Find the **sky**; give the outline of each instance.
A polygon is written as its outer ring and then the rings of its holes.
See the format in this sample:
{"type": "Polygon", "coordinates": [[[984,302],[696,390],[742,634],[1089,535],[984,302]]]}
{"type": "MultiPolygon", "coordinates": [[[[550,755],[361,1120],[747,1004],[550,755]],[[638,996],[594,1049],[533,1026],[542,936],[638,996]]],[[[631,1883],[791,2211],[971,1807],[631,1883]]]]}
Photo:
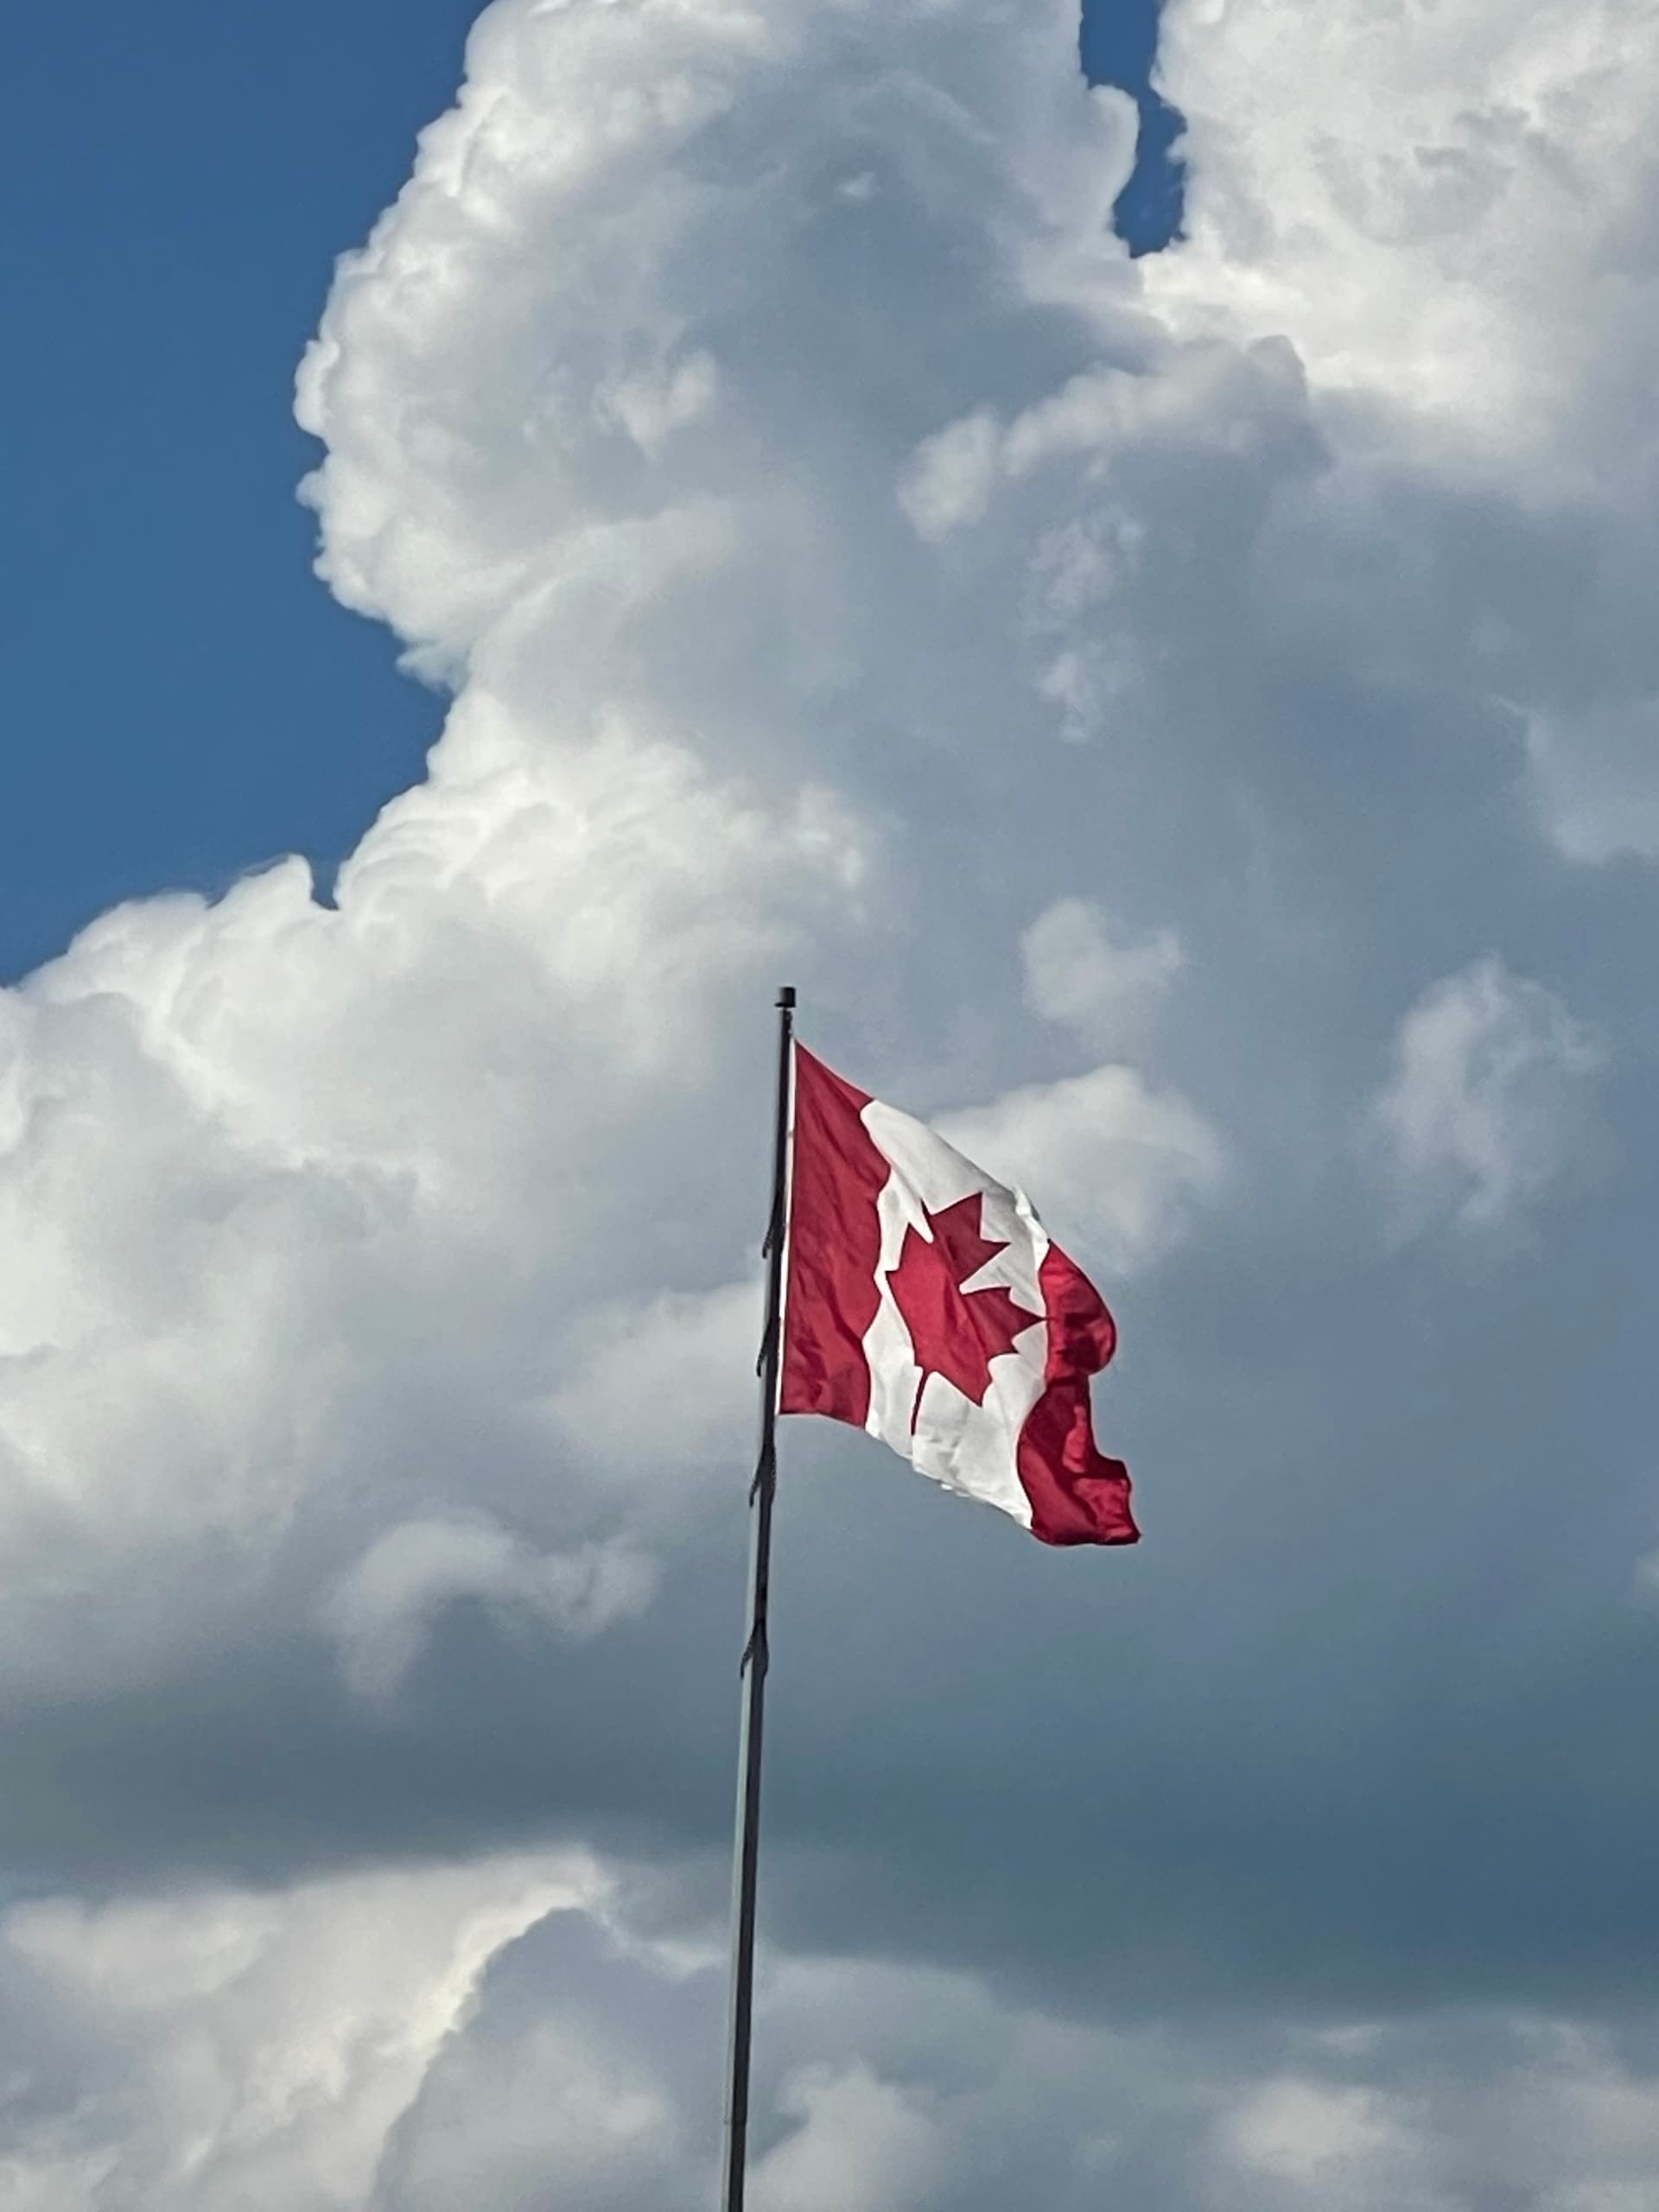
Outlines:
{"type": "Polygon", "coordinates": [[[1659,2190],[1652,1713],[1659,1644],[1659,1518],[1650,1441],[1652,943],[1659,831],[1651,403],[1656,265],[1645,113],[1659,43],[1653,2],[1179,0],[1084,23],[1068,0],[496,0],[486,10],[364,4],[251,16],[188,6],[137,29],[37,14],[17,31],[8,395],[21,486],[6,519],[16,633],[0,971],[0,2212],[502,2212],[708,2207],[715,2172],[728,1852],[773,988],[800,987],[802,1034],[833,1064],[1020,1182],[1115,1306],[1123,1343],[1096,1418],[1136,1475],[1137,1550],[1056,1555],[826,1423],[788,1424],[779,1503],[755,2110],[754,2212],[1001,2212],[1012,2191],[1065,2212],[1647,2212],[1659,2190]]]}
{"type": "MultiPolygon", "coordinates": [[[[15,444],[1,531],[16,636],[31,643],[15,672],[16,786],[0,826],[0,975],[13,979],[57,951],[85,921],[115,900],[175,884],[220,892],[247,868],[298,850],[327,878],[380,806],[416,777],[442,721],[442,700],[397,675],[395,644],[382,627],[346,620],[309,575],[312,524],[292,495],[315,451],[291,416],[292,371],[321,310],[335,257],[363,235],[403,182],[417,133],[453,97],[475,0],[308,0],[252,13],[181,0],[162,23],[127,12],[101,17],[92,54],[73,11],[33,10],[11,32],[12,124],[4,154],[16,219],[0,240],[0,272],[31,343],[13,348],[0,372],[6,411],[32,431],[15,444]]],[[[1138,91],[1154,119],[1118,219],[1135,245],[1163,242],[1179,212],[1155,95],[1147,92],[1156,17],[1139,4],[1088,11],[1082,52],[1091,73],[1138,91]]]]}

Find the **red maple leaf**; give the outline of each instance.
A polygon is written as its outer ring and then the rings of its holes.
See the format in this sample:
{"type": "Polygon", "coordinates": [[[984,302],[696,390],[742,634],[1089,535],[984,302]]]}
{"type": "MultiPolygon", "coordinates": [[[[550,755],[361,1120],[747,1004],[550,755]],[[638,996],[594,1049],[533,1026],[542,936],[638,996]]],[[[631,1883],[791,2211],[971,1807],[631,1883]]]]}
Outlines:
{"type": "Polygon", "coordinates": [[[932,1241],[908,1227],[898,1265],[887,1274],[888,1287],[907,1327],[920,1374],[912,1423],[929,1375],[938,1373],[975,1402],[982,1404],[991,1383],[990,1360],[1014,1349],[1014,1338],[1042,1317],[1017,1306],[1007,1289],[998,1285],[969,1291],[963,1287],[1007,1242],[988,1242],[982,1234],[982,1195],[973,1193],[937,1213],[925,1212],[932,1241]]]}

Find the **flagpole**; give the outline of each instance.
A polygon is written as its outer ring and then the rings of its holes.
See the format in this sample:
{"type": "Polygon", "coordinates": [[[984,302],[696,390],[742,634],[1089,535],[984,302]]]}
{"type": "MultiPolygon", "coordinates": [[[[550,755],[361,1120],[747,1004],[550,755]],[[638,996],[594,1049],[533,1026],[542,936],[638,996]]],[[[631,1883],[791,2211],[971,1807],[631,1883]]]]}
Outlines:
{"type": "Polygon", "coordinates": [[[750,1496],[751,1542],[747,1637],[741,1662],[741,1696],[733,1878],[732,1967],[721,2212],[741,2212],[744,2205],[751,2044],[753,1958],[765,1688],[769,1660],[768,1621],[771,1530],[776,1476],[775,1435],[781,1352],[794,988],[785,986],[778,996],[779,1033],[772,1204],[765,1252],[767,1263],[765,1325],[758,1366],[761,1384],[760,1447],[750,1496]]]}

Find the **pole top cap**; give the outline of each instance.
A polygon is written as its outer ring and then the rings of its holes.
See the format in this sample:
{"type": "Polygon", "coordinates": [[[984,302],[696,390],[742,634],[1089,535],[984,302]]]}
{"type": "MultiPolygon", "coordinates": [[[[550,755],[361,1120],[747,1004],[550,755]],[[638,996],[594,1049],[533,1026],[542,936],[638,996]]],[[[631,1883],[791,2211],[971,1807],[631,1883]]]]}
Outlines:
{"type": "Polygon", "coordinates": [[[795,1007],[797,997],[795,987],[781,986],[776,1004],[779,1008],[791,1009],[795,1007]]]}

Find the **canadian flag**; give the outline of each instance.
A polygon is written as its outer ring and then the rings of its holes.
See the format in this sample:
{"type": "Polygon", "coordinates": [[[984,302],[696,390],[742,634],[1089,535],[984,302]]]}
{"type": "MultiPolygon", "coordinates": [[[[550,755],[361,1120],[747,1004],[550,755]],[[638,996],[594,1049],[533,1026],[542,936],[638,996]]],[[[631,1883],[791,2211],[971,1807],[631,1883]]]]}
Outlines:
{"type": "Polygon", "coordinates": [[[780,1412],[822,1414],[864,1427],[944,1487],[1001,1508],[1047,1544],[1127,1544],[1137,1541],[1127,1468],[1099,1453],[1094,1440],[1088,1379],[1113,1357],[1116,1329],[1103,1299],[1070,1259],[1049,1241],[1024,1195],[994,1180],[925,1124],[868,1096],[797,1045],[780,1412]]]}

